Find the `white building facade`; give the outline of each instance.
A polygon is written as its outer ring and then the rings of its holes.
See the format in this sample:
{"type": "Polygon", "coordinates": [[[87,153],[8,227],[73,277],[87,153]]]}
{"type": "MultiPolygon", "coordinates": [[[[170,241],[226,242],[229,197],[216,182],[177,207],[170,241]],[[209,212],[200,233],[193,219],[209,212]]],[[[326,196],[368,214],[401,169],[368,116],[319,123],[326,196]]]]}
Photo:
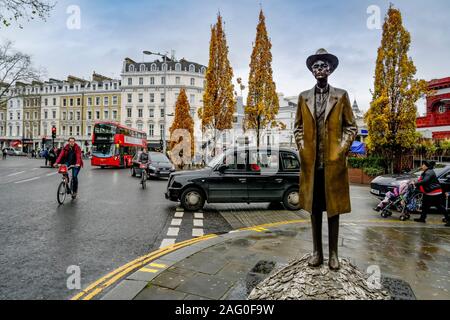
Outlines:
{"type": "Polygon", "coordinates": [[[176,103],[181,89],[184,88],[190,105],[190,113],[194,121],[194,135],[197,140],[201,135],[201,122],[198,117],[198,110],[203,104],[203,98],[206,70],[205,66],[182,59],[178,61],[174,59],[170,59],[165,62],[157,60],[153,62],[145,62],[139,63],[127,58],[123,61],[122,78],[122,109],[121,122],[125,125],[146,132],[149,145],[159,147],[165,130],[166,143],[169,139],[169,129],[173,123],[176,103]]]}

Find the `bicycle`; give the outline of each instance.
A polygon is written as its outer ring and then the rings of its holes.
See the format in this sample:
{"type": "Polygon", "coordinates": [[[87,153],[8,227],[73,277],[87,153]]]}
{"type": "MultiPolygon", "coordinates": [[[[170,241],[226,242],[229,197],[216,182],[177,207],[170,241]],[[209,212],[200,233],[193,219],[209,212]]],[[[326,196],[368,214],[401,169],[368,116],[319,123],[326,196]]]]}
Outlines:
{"type": "Polygon", "coordinates": [[[58,173],[63,175],[62,176],[62,180],[58,187],[57,194],[57,201],[61,206],[64,202],[66,198],[67,194],[73,195],[72,194],[73,187],[72,181],[69,177],[68,171],[72,169],[73,169],[73,165],[68,167],[65,165],[60,165],[58,169],[58,173]],[[70,184],[70,189],[69,186],[69,182],[70,184]]]}
{"type": "Polygon", "coordinates": [[[146,189],[147,173],[147,164],[140,164],[139,167],[141,170],[141,179],[140,183],[142,187],[142,189],[146,189]]]}

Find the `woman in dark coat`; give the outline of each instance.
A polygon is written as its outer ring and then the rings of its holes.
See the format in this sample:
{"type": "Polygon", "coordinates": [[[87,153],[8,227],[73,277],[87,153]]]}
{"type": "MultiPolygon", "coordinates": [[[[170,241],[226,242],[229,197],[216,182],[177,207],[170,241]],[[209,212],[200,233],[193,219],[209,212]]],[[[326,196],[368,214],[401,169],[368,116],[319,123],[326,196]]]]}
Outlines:
{"type": "Polygon", "coordinates": [[[415,184],[420,190],[423,194],[422,213],[420,218],[414,220],[417,222],[426,223],[426,220],[428,212],[432,206],[437,208],[440,213],[444,215],[445,226],[450,226],[450,220],[447,212],[444,206],[445,197],[441,186],[434,171],[435,162],[431,161],[425,161],[422,166],[423,173],[419,179],[415,184]]]}

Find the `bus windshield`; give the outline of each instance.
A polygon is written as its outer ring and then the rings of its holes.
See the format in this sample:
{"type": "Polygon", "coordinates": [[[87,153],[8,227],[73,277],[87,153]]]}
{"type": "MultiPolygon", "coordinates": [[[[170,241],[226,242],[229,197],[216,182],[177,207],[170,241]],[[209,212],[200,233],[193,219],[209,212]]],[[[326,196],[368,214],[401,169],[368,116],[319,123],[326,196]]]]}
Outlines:
{"type": "Polygon", "coordinates": [[[97,134],[109,134],[113,135],[116,134],[117,127],[115,125],[109,124],[99,123],[95,125],[94,129],[94,133],[97,134]]]}
{"type": "Polygon", "coordinates": [[[92,151],[92,155],[98,157],[110,157],[115,155],[115,145],[113,144],[94,144],[93,147],[92,151]]]}

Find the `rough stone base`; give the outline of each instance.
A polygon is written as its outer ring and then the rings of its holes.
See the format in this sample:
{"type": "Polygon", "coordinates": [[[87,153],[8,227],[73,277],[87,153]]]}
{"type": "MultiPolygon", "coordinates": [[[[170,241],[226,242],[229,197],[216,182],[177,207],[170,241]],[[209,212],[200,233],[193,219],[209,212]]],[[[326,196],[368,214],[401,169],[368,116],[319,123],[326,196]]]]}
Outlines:
{"type": "Polygon", "coordinates": [[[341,268],[337,271],[329,271],[328,262],[326,259],[324,265],[319,268],[310,268],[307,263],[311,255],[309,254],[297,260],[292,261],[289,265],[276,272],[257,285],[248,297],[249,300],[390,300],[391,298],[388,292],[383,289],[379,289],[369,288],[367,280],[368,276],[353,265],[346,259],[340,259],[341,268]]]}

